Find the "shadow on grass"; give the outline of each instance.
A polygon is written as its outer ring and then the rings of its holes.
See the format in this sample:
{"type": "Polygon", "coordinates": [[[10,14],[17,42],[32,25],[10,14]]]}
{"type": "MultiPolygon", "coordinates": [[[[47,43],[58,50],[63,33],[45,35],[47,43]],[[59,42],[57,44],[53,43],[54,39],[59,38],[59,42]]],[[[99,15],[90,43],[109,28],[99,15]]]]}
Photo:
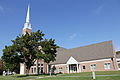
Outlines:
{"type": "MultiPolygon", "coordinates": [[[[25,77],[29,77],[32,76],[30,77],[39,76],[49,76],[51,75],[49,74],[31,74],[27,75],[19,75],[13,76],[19,78],[25,77]]],[[[58,74],[52,74],[54,73],[51,74],[53,77],[53,75],[56,76],[58,74]]]]}

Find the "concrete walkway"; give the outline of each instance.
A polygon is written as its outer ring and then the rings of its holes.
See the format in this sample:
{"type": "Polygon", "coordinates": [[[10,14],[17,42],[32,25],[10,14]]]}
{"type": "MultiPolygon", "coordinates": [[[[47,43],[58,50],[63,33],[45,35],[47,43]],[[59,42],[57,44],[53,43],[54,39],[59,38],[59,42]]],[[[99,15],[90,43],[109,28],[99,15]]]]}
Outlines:
{"type": "MultiPolygon", "coordinates": [[[[33,79],[28,79],[26,80],[31,80],[44,78],[55,77],[93,77],[91,76],[46,76],[42,77],[37,77],[33,79]]],[[[120,75],[95,75],[99,77],[112,76],[120,76],[120,75]]]]}
{"type": "MultiPolygon", "coordinates": [[[[56,76],[59,77],[93,77],[91,76],[56,76]]],[[[95,75],[98,76],[102,76],[100,77],[109,76],[120,76],[120,75],[95,75]]]]}

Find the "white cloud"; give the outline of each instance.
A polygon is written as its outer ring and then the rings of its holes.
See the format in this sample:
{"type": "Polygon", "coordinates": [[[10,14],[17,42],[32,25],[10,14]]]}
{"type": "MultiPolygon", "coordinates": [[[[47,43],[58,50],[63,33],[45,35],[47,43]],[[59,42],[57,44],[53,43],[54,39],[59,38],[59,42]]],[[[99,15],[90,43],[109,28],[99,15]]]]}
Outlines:
{"type": "Polygon", "coordinates": [[[68,39],[72,40],[78,36],[76,35],[78,34],[74,33],[68,37],[70,38],[68,39]]]}

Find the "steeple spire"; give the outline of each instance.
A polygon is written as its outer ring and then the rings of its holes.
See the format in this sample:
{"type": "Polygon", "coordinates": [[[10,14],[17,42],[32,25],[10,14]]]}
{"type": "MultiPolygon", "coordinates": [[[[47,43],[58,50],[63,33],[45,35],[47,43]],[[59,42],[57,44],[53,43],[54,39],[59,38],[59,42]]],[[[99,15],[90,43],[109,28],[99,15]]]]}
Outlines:
{"type": "Polygon", "coordinates": [[[28,3],[28,9],[26,19],[26,23],[30,23],[30,5],[28,3]]]}
{"type": "Polygon", "coordinates": [[[28,5],[27,16],[26,17],[26,21],[24,25],[24,29],[28,28],[29,29],[33,29],[31,28],[30,19],[30,5],[28,5]]]}

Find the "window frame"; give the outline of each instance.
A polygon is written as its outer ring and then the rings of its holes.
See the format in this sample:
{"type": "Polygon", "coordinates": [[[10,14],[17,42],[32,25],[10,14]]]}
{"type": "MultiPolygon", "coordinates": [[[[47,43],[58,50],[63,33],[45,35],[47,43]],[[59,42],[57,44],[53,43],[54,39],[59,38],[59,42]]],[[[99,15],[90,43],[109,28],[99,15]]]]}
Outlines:
{"type": "Polygon", "coordinates": [[[90,64],[90,70],[92,71],[96,70],[96,66],[98,66],[94,63],[92,64],[90,64]]]}
{"type": "Polygon", "coordinates": [[[58,68],[58,72],[61,73],[63,72],[63,69],[60,65],[58,68]]]}
{"type": "Polygon", "coordinates": [[[82,69],[85,70],[86,70],[86,66],[84,65],[82,65],[82,69]]]}
{"type": "Polygon", "coordinates": [[[112,62],[104,62],[104,69],[106,70],[110,70],[112,68],[111,63],[112,62]],[[110,64],[110,65],[109,66],[109,64],[110,64]]]}

